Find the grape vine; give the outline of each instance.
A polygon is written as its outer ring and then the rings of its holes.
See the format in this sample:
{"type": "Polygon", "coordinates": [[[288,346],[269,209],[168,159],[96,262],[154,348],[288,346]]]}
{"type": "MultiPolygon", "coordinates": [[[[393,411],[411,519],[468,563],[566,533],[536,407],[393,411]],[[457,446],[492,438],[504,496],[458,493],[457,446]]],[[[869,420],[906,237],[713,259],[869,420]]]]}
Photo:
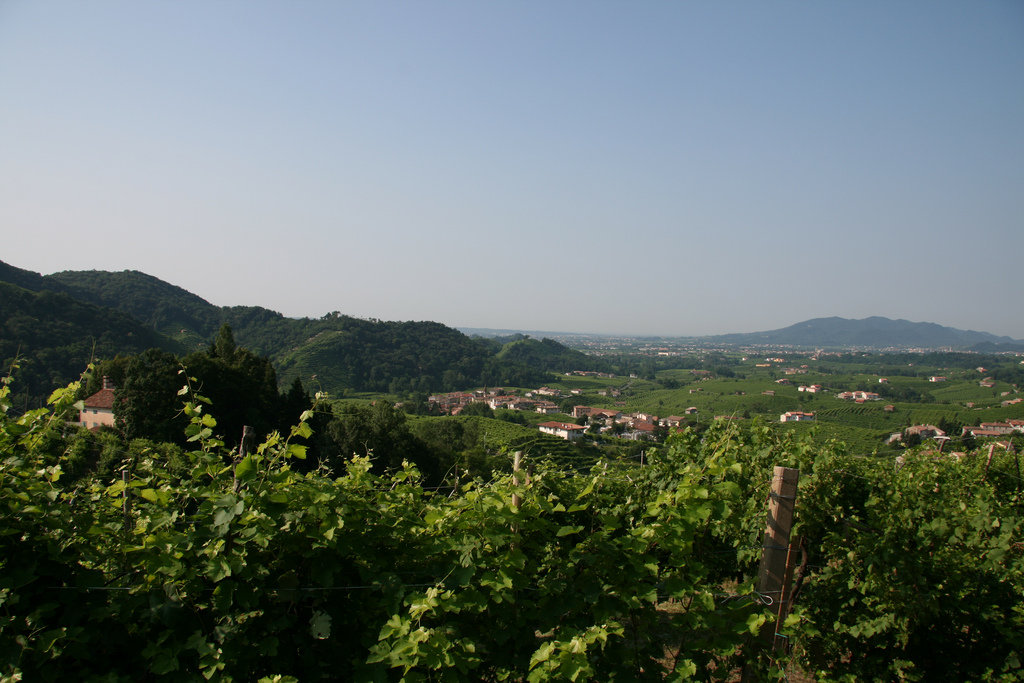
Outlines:
{"type": "Polygon", "coordinates": [[[47,408],[16,416],[10,410],[8,377],[0,391],[0,681],[63,679],[73,669],[80,680],[346,681],[638,681],[727,680],[746,665],[749,676],[778,680],[792,661],[821,680],[1018,680],[1024,635],[1021,482],[1012,475],[1012,454],[961,461],[937,454],[907,453],[901,460],[853,458],[838,443],[816,448],[808,439],[761,425],[717,424],[702,434],[679,432],[643,463],[598,462],[587,475],[571,472],[539,457],[516,477],[451,482],[454,488],[430,490],[411,464],[383,477],[372,473],[372,457],[353,457],[343,473],[292,468],[311,432],[309,410],[287,434],[273,433],[243,456],[225,450],[212,409],[184,373],[181,392],[191,451],[170,459],[161,448],[140,447],[113,480],[65,477],[67,424],[76,386],[55,391],[47,408]],[[748,647],[770,616],[765,597],[753,592],[771,467],[796,466],[802,473],[794,533],[804,538],[796,608],[781,630],[791,646],[778,653],[748,647]]]}

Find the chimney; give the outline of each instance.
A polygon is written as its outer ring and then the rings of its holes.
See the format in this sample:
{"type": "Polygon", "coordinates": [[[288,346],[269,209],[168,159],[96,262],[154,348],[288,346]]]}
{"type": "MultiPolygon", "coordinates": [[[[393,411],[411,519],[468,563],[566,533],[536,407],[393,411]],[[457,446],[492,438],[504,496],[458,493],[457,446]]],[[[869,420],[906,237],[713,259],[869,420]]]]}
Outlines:
{"type": "Polygon", "coordinates": [[[115,389],[115,385],[112,379],[108,376],[103,376],[102,380],[103,384],[103,390],[109,389],[111,390],[115,389]]]}

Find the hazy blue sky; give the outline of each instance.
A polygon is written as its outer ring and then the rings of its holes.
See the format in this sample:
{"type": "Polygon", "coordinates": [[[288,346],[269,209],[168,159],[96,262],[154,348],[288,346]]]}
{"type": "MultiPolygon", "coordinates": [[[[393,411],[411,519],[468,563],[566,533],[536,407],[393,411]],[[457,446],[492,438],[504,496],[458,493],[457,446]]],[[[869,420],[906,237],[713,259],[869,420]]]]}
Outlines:
{"type": "Polygon", "coordinates": [[[292,316],[319,316],[331,311],[390,320],[434,320],[455,326],[647,334],[696,335],[776,329],[812,317],[882,315],[1024,338],[1024,1],[686,2],[347,0],[154,2],[0,0],[0,261],[39,272],[136,269],[183,287],[218,305],[261,305],[292,316]]]}

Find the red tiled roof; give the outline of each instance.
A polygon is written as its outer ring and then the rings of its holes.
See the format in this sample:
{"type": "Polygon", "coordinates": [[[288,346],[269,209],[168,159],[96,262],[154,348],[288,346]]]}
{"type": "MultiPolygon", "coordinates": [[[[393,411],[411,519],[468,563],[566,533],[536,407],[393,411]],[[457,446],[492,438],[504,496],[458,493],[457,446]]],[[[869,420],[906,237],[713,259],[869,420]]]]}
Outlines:
{"type": "Polygon", "coordinates": [[[85,407],[92,409],[104,409],[111,410],[114,404],[114,390],[110,389],[103,389],[84,400],[85,407]]]}
{"type": "Polygon", "coordinates": [[[585,430],[586,428],[578,425],[560,422],[546,422],[538,425],[538,427],[543,427],[568,431],[579,430],[585,430]]]}
{"type": "Polygon", "coordinates": [[[1000,436],[1004,435],[1004,432],[996,430],[983,429],[979,428],[965,428],[965,431],[969,432],[972,436],[1000,436]]]}

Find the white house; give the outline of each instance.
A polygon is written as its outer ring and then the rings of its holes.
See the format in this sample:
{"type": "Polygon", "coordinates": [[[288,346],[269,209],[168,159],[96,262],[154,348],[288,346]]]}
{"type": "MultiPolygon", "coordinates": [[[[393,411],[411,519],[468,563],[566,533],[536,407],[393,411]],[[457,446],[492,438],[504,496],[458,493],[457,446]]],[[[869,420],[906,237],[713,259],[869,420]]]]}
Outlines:
{"type": "Polygon", "coordinates": [[[539,430],[543,433],[554,435],[569,441],[573,441],[583,436],[586,428],[582,426],[568,423],[554,421],[542,423],[538,425],[539,430]]]}

